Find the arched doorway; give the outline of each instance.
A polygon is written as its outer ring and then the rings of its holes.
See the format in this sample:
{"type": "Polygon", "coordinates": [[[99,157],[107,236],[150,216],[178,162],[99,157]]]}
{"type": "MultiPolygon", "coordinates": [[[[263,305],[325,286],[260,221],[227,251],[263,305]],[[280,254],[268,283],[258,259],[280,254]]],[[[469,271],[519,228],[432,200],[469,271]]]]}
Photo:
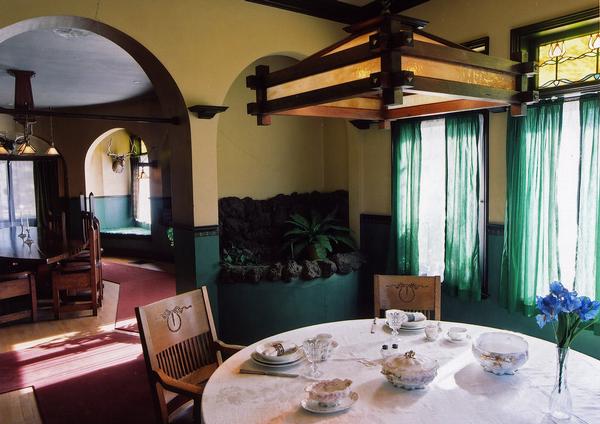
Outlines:
{"type": "MultiPolygon", "coordinates": [[[[101,36],[118,46],[128,54],[142,69],[151,83],[155,101],[146,109],[152,111],[152,116],[177,119],[177,123],[144,124],[137,122],[129,123],[115,119],[111,121],[102,120],[86,121],[84,126],[80,121],[75,121],[68,118],[58,118],[54,120],[54,129],[57,147],[61,148],[65,158],[70,182],[70,191],[65,195],[75,200],[83,190],[85,154],[88,147],[87,143],[80,141],[88,139],[90,144],[100,133],[116,127],[124,127],[130,123],[132,133],[137,134],[146,139],[154,138],[152,145],[157,148],[161,159],[160,176],[169,188],[160,194],[167,199],[170,206],[169,217],[175,230],[175,238],[180,240],[174,254],[177,265],[178,291],[184,291],[195,287],[194,277],[195,273],[194,262],[189,260],[189,252],[193,250],[193,230],[189,236],[186,232],[188,228],[193,228],[193,209],[190,205],[189,199],[193,198],[191,152],[191,137],[187,109],[181,93],[171,75],[151,52],[131,37],[115,28],[91,19],[73,16],[48,16],[29,19],[0,29],[0,45],[11,38],[31,31],[42,30],[82,30],[101,36]],[[171,158],[177,158],[177,166],[170,166],[171,158]],[[66,144],[60,140],[70,140],[66,144]]],[[[123,115],[127,107],[120,109],[116,103],[93,107],[104,114],[123,115]]],[[[86,106],[77,110],[88,111],[91,106],[86,106]]],[[[39,118],[41,128],[45,126],[43,118],[39,118]]]]}

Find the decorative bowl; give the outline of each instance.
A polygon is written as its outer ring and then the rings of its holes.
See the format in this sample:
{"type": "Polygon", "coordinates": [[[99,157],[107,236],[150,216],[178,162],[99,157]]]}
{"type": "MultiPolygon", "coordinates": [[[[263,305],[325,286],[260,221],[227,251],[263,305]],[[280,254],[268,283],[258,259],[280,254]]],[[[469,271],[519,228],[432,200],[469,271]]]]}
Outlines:
{"type": "Polygon", "coordinates": [[[319,406],[326,408],[337,406],[341,400],[349,396],[351,392],[350,388],[352,381],[348,379],[344,379],[344,380],[336,378],[331,380],[325,380],[313,383],[307,386],[305,390],[309,395],[309,399],[318,403],[319,406]]]}
{"type": "Polygon", "coordinates": [[[381,373],[385,376],[392,385],[408,390],[423,389],[436,377],[439,366],[437,361],[422,355],[417,356],[412,350],[403,354],[391,356],[387,358],[383,361],[381,373]]]}
{"type": "Polygon", "coordinates": [[[285,363],[293,361],[297,359],[301,356],[302,352],[295,343],[290,341],[276,340],[259,344],[256,348],[256,353],[261,360],[271,363],[285,363]]]}
{"type": "Polygon", "coordinates": [[[523,365],[528,361],[528,344],[526,340],[519,336],[514,334],[501,332],[487,332],[480,335],[473,344],[472,351],[475,357],[486,371],[499,375],[507,374],[512,375],[523,365]]]}

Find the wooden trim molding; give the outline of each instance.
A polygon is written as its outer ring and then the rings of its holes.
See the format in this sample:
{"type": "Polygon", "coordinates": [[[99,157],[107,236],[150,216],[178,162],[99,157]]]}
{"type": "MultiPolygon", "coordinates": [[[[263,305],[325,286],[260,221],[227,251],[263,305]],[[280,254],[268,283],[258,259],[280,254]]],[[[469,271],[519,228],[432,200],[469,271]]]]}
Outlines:
{"type": "Polygon", "coordinates": [[[226,106],[221,106],[199,105],[195,105],[188,108],[189,111],[196,114],[197,118],[202,119],[212,119],[216,114],[221,113],[227,110],[229,108],[226,106]]]}

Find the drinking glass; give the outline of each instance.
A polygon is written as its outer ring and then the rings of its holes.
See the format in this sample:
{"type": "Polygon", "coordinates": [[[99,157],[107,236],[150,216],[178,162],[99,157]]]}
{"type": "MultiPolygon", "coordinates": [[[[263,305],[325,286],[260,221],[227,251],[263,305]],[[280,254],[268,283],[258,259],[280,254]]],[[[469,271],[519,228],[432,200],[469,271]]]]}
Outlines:
{"type": "Polygon", "coordinates": [[[317,378],[322,376],[323,372],[319,370],[317,364],[321,359],[326,352],[328,345],[328,341],[323,339],[315,338],[310,338],[303,341],[303,349],[305,353],[306,357],[310,364],[310,367],[307,376],[313,378],[317,378]]]}
{"type": "Polygon", "coordinates": [[[403,311],[395,309],[386,310],[386,317],[388,326],[392,329],[392,339],[397,339],[399,335],[398,331],[401,327],[403,323],[407,320],[407,316],[403,311]]]}

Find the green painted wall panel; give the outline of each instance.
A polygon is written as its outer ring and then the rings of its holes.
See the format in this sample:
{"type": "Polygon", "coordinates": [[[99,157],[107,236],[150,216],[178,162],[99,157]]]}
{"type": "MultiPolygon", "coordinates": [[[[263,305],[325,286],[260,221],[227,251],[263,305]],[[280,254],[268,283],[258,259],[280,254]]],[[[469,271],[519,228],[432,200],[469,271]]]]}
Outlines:
{"type": "Polygon", "coordinates": [[[132,209],[131,196],[125,196],[95,197],[95,213],[100,221],[101,229],[123,228],[124,227],[135,226],[132,217],[132,209]]]}
{"type": "Polygon", "coordinates": [[[243,283],[220,284],[218,288],[221,326],[221,337],[226,341],[232,343],[249,344],[266,337],[296,328],[326,322],[353,319],[359,316],[359,292],[360,280],[358,271],[347,275],[335,275],[327,279],[316,279],[311,281],[275,282],[261,282],[257,284],[243,283]]]}

